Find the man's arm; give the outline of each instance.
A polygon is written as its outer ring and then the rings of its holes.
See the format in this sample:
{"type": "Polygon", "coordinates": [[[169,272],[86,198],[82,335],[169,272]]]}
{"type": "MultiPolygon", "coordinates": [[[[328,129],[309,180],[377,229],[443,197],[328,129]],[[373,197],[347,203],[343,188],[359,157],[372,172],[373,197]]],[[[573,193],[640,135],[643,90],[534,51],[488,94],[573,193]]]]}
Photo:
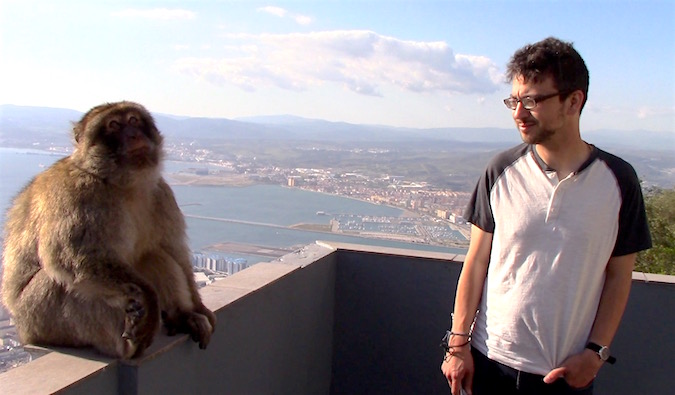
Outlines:
{"type": "Polygon", "coordinates": [[[455,301],[452,326],[452,331],[459,333],[468,333],[475,316],[482,293],[490,257],[493,234],[486,232],[472,224],[470,244],[461,272],[458,282],[455,301]]]}
{"type": "MultiPolygon", "coordinates": [[[[637,254],[633,253],[621,256],[611,257],[607,265],[605,281],[596,315],[588,341],[603,345],[610,345],[615,335],[624,312],[628,299],[632,282],[632,273],[637,254]]],[[[546,375],[544,381],[550,383],[563,376],[572,387],[585,387],[595,376],[603,364],[596,352],[586,349],[582,352],[572,356],[563,362],[562,366],[553,370],[546,375]]]]}
{"type": "MultiPolygon", "coordinates": [[[[481,296],[489,262],[492,243],[492,234],[484,231],[472,224],[470,245],[458,281],[453,315],[452,332],[469,334],[481,296]]],[[[450,386],[453,395],[459,395],[461,386],[470,394],[472,393],[473,365],[469,344],[458,347],[454,347],[452,355],[446,355],[441,368],[450,386]]],[[[449,346],[461,345],[467,342],[467,336],[452,336],[449,340],[449,346]]]]}
{"type": "Polygon", "coordinates": [[[619,325],[627,303],[632,282],[632,273],[636,259],[637,253],[611,258],[607,266],[605,282],[593,327],[590,334],[589,341],[604,345],[609,345],[614,337],[619,325]]]}

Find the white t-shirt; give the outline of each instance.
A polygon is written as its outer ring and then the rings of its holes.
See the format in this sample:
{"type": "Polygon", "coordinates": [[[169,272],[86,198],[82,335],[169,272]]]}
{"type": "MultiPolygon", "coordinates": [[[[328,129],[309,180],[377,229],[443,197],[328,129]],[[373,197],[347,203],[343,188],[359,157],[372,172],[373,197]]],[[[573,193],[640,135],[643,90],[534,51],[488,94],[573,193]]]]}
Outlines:
{"type": "Polygon", "coordinates": [[[606,265],[610,257],[623,255],[649,248],[651,244],[639,182],[633,168],[621,159],[594,147],[591,156],[578,170],[562,180],[539,158],[533,145],[521,144],[495,157],[490,163],[475,190],[465,216],[468,221],[493,235],[491,256],[473,336],[473,346],[491,359],[516,369],[536,374],[546,374],[568,357],[583,350],[593,324],[604,283],[606,265]]]}

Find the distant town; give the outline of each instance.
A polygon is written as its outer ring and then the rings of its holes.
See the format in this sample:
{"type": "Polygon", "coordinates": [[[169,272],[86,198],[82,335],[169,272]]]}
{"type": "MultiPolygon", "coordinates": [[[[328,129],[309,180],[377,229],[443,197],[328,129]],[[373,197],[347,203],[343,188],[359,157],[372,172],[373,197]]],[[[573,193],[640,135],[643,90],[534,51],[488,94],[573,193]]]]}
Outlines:
{"type": "MultiPolygon", "coordinates": [[[[452,247],[468,247],[470,228],[463,219],[462,214],[470,197],[470,191],[459,191],[433,185],[426,181],[414,180],[398,175],[336,170],[329,168],[290,168],[278,166],[252,157],[238,156],[232,160],[232,155],[182,142],[165,144],[166,160],[193,163],[193,167],[174,173],[164,174],[171,185],[244,186],[258,184],[274,184],[321,193],[331,194],[394,207],[405,210],[399,218],[360,218],[361,228],[348,225],[345,219],[334,218],[331,225],[325,228],[317,228],[313,225],[313,231],[324,231],[452,247]]],[[[51,146],[46,150],[67,155],[72,151],[71,147],[51,146]]],[[[343,214],[320,212],[316,215],[343,214]]]]}
{"type": "Polygon", "coordinates": [[[466,191],[455,191],[434,186],[426,182],[407,179],[402,176],[383,174],[375,177],[365,173],[336,171],[324,168],[287,168],[261,163],[252,158],[233,161],[220,158],[218,153],[205,149],[194,150],[183,144],[175,144],[166,146],[167,159],[195,163],[195,167],[181,172],[167,175],[170,183],[184,185],[248,185],[258,183],[274,184],[352,198],[377,204],[383,204],[405,210],[399,218],[351,218],[318,211],[317,215],[334,216],[329,227],[317,229],[315,224],[313,230],[394,239],[404,241],[454,247],[468,247],[469,227],[461,216],[471,194],[466,191]]]}

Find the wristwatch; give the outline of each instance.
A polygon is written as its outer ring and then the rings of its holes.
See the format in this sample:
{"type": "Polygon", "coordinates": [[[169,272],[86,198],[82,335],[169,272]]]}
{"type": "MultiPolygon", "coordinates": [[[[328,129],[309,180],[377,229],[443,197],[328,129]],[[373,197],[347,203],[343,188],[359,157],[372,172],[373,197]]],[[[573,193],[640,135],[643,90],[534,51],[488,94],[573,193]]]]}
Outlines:
{"type": "Polygon", "coordinates": [[[608,363],[613,364],[616,362],[616,358],[610,355],[610,350],[608,346],[601,346],[593,342],[589,342],[585,347],[596,352],[601,360],[608,363]]]}

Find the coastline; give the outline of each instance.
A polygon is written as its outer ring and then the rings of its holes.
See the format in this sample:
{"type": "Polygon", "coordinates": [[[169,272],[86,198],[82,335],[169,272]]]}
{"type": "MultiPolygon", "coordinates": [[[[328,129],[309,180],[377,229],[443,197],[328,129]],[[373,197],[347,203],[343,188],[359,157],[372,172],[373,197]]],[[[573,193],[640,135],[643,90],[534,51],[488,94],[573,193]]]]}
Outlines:
{"type": "MultiPolygon", "coordinates": [[[[358,237],[368,239],[377,239],[441,247],[458,248],[468,248],[468,232],[453,224],[445,224],[450,228],[462,234],[467,240],[463,241],[445,240],[441,242],[431,242],[418,235],[414,236],[395,233],[388,233],[372,231],[365,232],[355,231],[335,231],[331,225],[320,225],[308,223],[299,223],[287,227],[290,229],[302,230],[322,233],[358,237]]],[[[190,186],[237,187],[245,187],[263,184],[253,180],[246,175],[237,174],[221,175],[202,175],[190,173],[175,172],[164,174],[170,185],[190,186]]],[[[274,184],[285,189],[298,189],[303,191],[322,194],[328,196],[335,196],[374,205],[380,205],[399,210],[398,218],[410,218],[424,220],[424,215],[406,209],[388,204],[376,203],[366,199],[314,190],[308,188],[296,187],[274,184]]],[[[223,221],[231,221],[226,219],[217,219],[223,221]]],[[[181,162],[188,164],[192,162],[181,162]]]]}
{"type": "Polygon", "coordinates": [[[192,186],[212,186],[217,187],[221,186],[236,187],[244,187],[259,184],[244,175],[235,174],[226,176],[222,175],[200,175],[178,172],[180,173],[164,173],[163,175],[169,185],[192,186]]]}
{"type": "Polygon", "coordinates": [[[318,191],[311,189],[299,187],[290,187],[283,185],[281,185],[282,188],[293,189],[299,189],[305,191],[322,194],[330,196],[338,196],[342,198],[352,199],[353,200],[371,204],[385,206],[402,211],[401,212],[398,217],[401,218],[421,218],[421,215],[419,214],[400,207],[388,204],[380,203],[376,203],[372,201],[364,199],[351,196],[337,194],[327,193],[329,192],[318,191]]]}

